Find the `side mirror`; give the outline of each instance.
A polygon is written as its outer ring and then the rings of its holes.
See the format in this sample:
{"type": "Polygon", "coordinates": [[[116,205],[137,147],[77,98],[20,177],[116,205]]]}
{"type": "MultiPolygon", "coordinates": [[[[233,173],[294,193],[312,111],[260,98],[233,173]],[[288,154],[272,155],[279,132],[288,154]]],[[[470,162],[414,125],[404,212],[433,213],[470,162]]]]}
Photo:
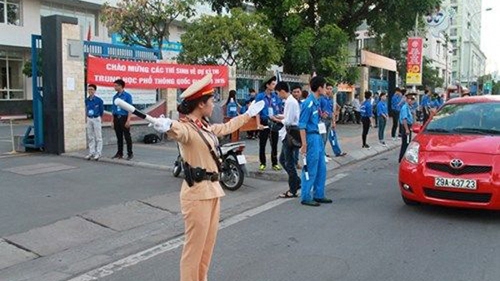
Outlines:
{"type": "Polygon", "coordinates": [[[415,124],[412,126],[412,130],[415,134],[419,134],[422,130],[423,125],[421,124],[415,124]]]}

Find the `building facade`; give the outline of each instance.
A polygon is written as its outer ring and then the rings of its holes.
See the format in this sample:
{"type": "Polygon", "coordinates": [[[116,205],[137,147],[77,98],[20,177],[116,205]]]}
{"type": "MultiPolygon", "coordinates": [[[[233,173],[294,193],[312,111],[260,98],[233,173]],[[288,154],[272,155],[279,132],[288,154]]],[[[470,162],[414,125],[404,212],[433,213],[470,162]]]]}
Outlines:
{"type": "Polygon", "coordinates": [[[485,74],[486,58],[485,54],[480,50],[481,26],[482,0],[448,0],[451,8],[455,10],[455,16],[451,19],[450,36],[450,41],[453,45],[452,64],[452,79],[453,83],[459,83],[463,86],[468,86],[474,94],[477,78],[485,74]]]}
{"type": "MultiPolygon", "coordinates": [[[[0,0],[0,115],[15,114],[27,114],[31,113],[32,85],[31,79],[23,73],[24,66],[31,61],[31,34],[41,35],[41,17],[53,15],[62,15],[77,18],[83,40],[87,40],[117,44],[122,44],[117,34],[109,34],[107,28],[100,22],[100,9],[107,0],[82,0],[78,1],[56,0],[0,0]]],[[[175,22],[170,28],[170,37],[163,51],[163,59],[172,59],[180,52],[180,35],[184,32],[179,22],[175,22]]],[[[207,5],[201,5],[197,7],[198,15],[211,12],[207,5]]],[[[108,1],[114,5],[118,0],[108,1]]],[[[83,98],[85,93],[81,93],[83,98]]]]}
{"type": "Polygon", "coordinates": [[[453,47],[449,40],[449,27],[448,30],[443,31],[438,34],[434,34],[431,32],[427,32],[424,39],[424,55],[427,60],[429,60],[431,67],[437,70],[439,77],[443,79],[443,85],[440,87],[446,88],[452,81],[452,63],[453,47]]]}

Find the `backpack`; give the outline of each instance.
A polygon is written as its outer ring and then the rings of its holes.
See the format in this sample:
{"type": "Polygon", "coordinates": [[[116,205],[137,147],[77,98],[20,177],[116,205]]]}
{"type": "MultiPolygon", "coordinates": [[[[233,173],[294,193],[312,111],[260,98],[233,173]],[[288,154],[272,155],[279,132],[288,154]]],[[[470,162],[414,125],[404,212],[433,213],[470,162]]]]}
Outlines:
{"type": "Polygon", "coordinates": [[[159,136],[156,134],[152,133],[144,136],[143,142],[146,144],[152,144],[160,142],[161,140],[159,136]]]}

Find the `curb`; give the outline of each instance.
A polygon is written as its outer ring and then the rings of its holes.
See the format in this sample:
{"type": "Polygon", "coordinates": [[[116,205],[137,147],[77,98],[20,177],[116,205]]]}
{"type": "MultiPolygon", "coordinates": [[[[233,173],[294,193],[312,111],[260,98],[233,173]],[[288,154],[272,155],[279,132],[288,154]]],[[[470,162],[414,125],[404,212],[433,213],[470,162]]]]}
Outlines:
{"type": "MultiPolygon", "coordinates": [[[[331,172],[336,169],[362,161],[366,159],[394,149],[399,147],[399,144],[390,143],[387,147],[381,147],[375,146],[370,150],[361,150],[353,152],[353,154],[361,154],[364,156],[358,157],[354,157],[349,154],[345,157],[336,157],[331,160],[332,164],[327,165],[327,178],[333,176],[331,172]]],[[[136,167],[159,170],[169,172],[173,172],[173,166],[170,166],[133,161],[121,160],[115,160],[103,157],[97,161],[107,163],[132,167],[136,167]]],[[[266,171],[262,172],[258,171],[256,166],[255,170],[249,171],[247,177],[269,181],[288,181],[288,176],[284,170],[278,172],[274,171],[266,171]]],[[[86,160],[84,155],[77,153],[65,153],[61,156],[76,158],[86,160]]]]}

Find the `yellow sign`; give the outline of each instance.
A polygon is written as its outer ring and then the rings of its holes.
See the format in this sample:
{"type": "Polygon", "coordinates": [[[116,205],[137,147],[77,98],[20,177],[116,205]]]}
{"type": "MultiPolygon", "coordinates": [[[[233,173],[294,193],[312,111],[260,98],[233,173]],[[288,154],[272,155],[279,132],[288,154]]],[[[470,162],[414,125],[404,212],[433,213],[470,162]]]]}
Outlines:
{"type": "Polygon", "coordinates": [[[422,83],[422,77],[421,73],[407,73],[406,76],[406,84],[421,85],[422,83]]]}

